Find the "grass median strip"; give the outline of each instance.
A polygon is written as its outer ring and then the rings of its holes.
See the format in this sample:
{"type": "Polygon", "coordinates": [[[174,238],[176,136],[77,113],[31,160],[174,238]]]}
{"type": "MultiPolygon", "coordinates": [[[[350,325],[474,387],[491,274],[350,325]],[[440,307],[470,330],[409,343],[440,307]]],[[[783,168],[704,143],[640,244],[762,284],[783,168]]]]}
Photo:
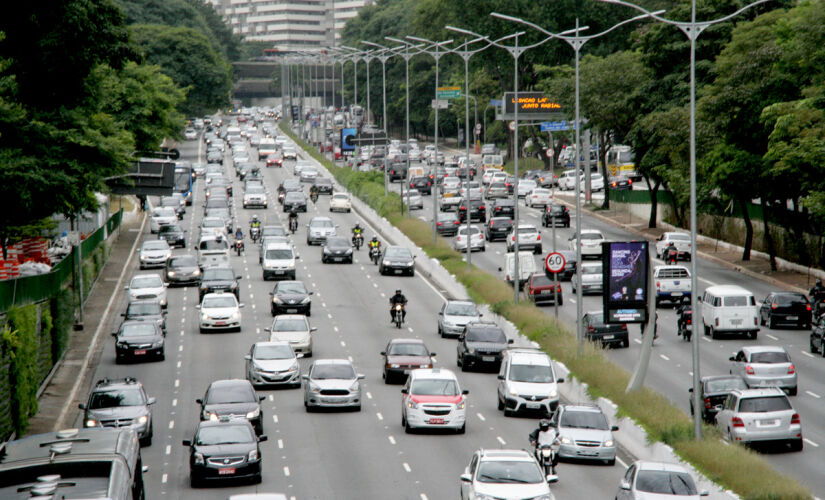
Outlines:
{"type": "Polygon", "coordinates": [[[474,267],[469,270],[461,255],[440,237],[433,243],[431,226],[418,219],[405,218],[401,212],[401,200],[397,193],[384,194],[383,174],[379,172],[361,172],[345,167],[337,167],[292,133],[282,121],[280,128],[329,170],[341,184],[397,227],[464,285],[473,299],[490,305],[494,311],[513,323],[523,335],[537,342],[555,359],[564,363],[575,377],[587,384],[591,397],[605,397],[618,405],[620,415],[630,417],[647,431],[650,440],[662,442],[672,447],[676,453],[712,480],[747,500],[792,500],[813,498],[810,492],[794,479],[778,472],[756,453],[742,446],[729,446],[722,442],[715,428],[705,426],[703,440],[693,440],[693,426],[691,418],[662,395],[649,389],[629,393],[625,392],[630,373],[608,360],[599,345],[588,343],[580,356],[576,336],[528,301],[512,302],[512,288],[496,276],[474,267]]]}

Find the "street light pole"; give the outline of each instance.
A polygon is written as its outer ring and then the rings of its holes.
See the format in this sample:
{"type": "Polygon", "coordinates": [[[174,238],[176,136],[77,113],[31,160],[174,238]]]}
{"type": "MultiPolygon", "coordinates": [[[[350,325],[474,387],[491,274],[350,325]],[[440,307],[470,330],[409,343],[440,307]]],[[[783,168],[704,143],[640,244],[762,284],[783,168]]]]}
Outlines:
{"type": "MultiPolygon", "coordinates": [[[[388,141],[387,122],[386,95],[386,61],[392,56],[388,55],[391,51],[389,48],[373,42],[361,40],[361,43],[379,48],[380,50],[377,57],[382,64],[382,98],[383,102],[382,121],[385,140],[388,141]]],[[[388,185],[388,174],[385,160],[384,169],[384,178],[385,196],[388,195],[389,188],[388,185]]]]}

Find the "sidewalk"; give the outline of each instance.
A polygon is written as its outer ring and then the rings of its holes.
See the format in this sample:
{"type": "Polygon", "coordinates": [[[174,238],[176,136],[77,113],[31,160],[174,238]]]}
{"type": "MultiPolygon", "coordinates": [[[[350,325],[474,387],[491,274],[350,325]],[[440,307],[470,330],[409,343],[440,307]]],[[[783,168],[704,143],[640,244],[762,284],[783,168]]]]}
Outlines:
{"type": "Polygon", "coordinates": [[[38,400],[38,412],[30,421],[26,435],[42,433],[73,426],[78,413],[77,404],[85,401],[92,374],[101,354],[104,339],[111,333],[108,328],[109,319],[104,317],[108,313],[109,317],[120,312],[116,298],[123,288],[120,278],[133,251],[133,246],[139,238],[145,214],[140,212],[125,213],[120,233],[112,243],[110,256],[89,295],[84,308],[84,330],[72,332],[67,350],[60,364],[50,375],[50,379],[38,400]]]}

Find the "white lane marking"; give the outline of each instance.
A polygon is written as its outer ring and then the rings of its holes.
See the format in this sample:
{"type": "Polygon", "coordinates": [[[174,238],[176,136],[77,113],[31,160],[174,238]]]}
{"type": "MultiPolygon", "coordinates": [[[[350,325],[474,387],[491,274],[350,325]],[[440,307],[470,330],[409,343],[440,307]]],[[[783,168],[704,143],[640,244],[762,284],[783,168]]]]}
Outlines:
{"type": "Polygon", "coordinates": [[[177,360],[177,364],[176,366],[177,368],[181,368],[182,363],[183,362],[179,360],[178,362],[177,360]]]}
{"type": "Polygon", "coordinates": [[[718,284],[714,282],[701,277],[698,277],[698,279],[707,283],[712,286],[718,286],[718,284]]]}
{"type": "Polygon", "coordinates": [[[183,350],[183,345],[179,346],[179,352],[182,352],[183,350]]]}
{"type": "Polygon", "coordinates": [[[344,341],[340,341],[340,345],[343,347],[346,347],[346,343],[344,341]]]}
{"type": "Polygon", "coordinates": [[[165,454],[168,455],[172,454],[171,453],[171,445],[167,445],[165,450],[165,454]]]}
{"type": "Polygon", "coordinates": [[[389,437],[388,435],[388,440],[389,440],[391,444],[395,445],[396,443],[396,442],[395,438],[391,435],[389,437]]]}
{"type": "Polygon", "coordinates": [[[273,414],[272,416],[273,422],[277,424],[279,422],[278,417],[277,415],[273,414]]]}
{"type": "Polygon", "coordinates": [[[332,315],[328,313],[327,316],[328,314],[328,319],[332,319],[332,315]]]}
{"type": "Polygon", "coordinates": [[[811,445],[818,448],[819,446],[818,444],[814,442],[807,438],[803,438],[804,441],[810,445],[811,445]]]}
{"type": "Polygon", "coordinates": [[[371,278],[370,274],[367,274],[366,277],[367,279],[371,279],[371,278]]]}
{"type": "Polygon", "coordinates": [[[711,339],[706,337],[703,337],[701,338],[707,342],[712,342],[712,340],[711,339]]]}
{"type": "Polygon", "coordinates": [[[627,464],[621,459],[622,458],[616,457],[616,461],[624,468],[627,468],[627,464]]]}
{"type": "Polygon", "coordinates": [[[499,436],[496,437],[496,438],[501,445],[506,445],[506,442],[499,436]]]}
{"type": "Polygon", "coordinates": [[[576,304],[574,303],[576,303],[576,299],[572,298],[567,299],[572,303],[576,304]]]}
{"type": "Polygon", "coordinates": [[[366,394],[368,399],[372,399],[372,396],[370,392],[367,392],[366,394]]]}
{"type": "Polygon", "coordinates": [[[176,406],[178,401],[176,397],[172,402],[172,406],[174,407],[176,406]]]}
{"type": "Polygon", "coordinates": [[[278,439],[277,444],[279,449],[283,449],[284,447],[283,441],[282,439],[278,439]]]}
{"type": "Polygon", "coordinates": [[[380,292],[381,297],[383,298],[387,297],[386,296],[384,292],[380,292]]]}
{"type": "Polygon", "coordinates": [[[377,412],[376,415],[379,420],[383,420],[383,415],[379,412],[377,412]]]}
{"type": "Polygon", "coordinates": [[[423,493],[420,494],[420,499],[423,500],[428,500],[428,496],[423,493]]]}
{"type": "Polygon", "coordinates": [[[181,323],[185,323],[185,318],[181,318],[181,323]]]}
{"type": "Polygon", "coordinates": [[[408,331],[411,333],[413,333],[413,329],[410,327],[408,327],[408,331]]]}
{"type": "Polygon", "coordinates": [[[486,420],[484,416],[480,413],[477,413],[478,418],[482,421],[485,421],[486,420]]]}
{"type": "Polygon", "coordinates": [[[175,387],[179,387],[180,385],[180,380],[178,379],[176,379],[174,385],[175,387]]]}
{"type": "Polygon", "coordinates": [[[183,306],[182,308],[182,312],[183,310],[185,313],[186,310],[186,306],[183,306]]]}
{"type": "Polygon", "coordinates": [[[162,483],[165,484],[166,484],[168,479],[168,476],[165,472],[162,476],[162,483]]]}
{"type": "Polygon", "coordinates": [[[766,336],[772,340],[777,341],[778,339],[779,338],[771,334],[766,334],[766,336]]]}
{"type": "Polygon", "coordinates": [[[251,292],[249,295],[250,300],[251,299],[255,298],[254,297],[254,296],[251,292]]]}
{"type": "Polygon", "coordinates": [[[378,288],[378,287],[377,283],[373,282],[372,285],[373,283],[374,288],[378,288]]]}
{"type": "Polygon", "coordinates": [[[807,390],[806,389],[805,393],[816,399],[820,399],[821,397],[821,396],[811,391],[807,390]]]}
{"type": "Polygon", "coordinates": [[[283,468],[285,476],[289,477],[290,475],[290,471],[288,466],[284,466],[284,468],[283,468]]]}
{"type": "Polygon", "coordinates": [[[168,428],[171,429],[175,428],[174,427],[174,420],[170,420],[168,428]]]}
{"type": "Polygon", "coordinates": [[[334,326],[333,328],[335,332],[338,332],[339,330],[337,326],[334,326]]]}
{"type": "Polygon", "coordinates": [[[325,302],[322,302],[322,307],[326,308],[326,306],[325,302]]]}
{"type": "Polygon", "coordinates": [[[348,360],[349,360],[351,364],[352,362],[353,364],[354,360],[352,356],[348,356],[348,360]]]}
{"type": "Polygon", "coordinates": [[[634,338],[634,342],[638,344],[640,344],[643,342],[640,339],[636,338],[634,338]]]}
{"type": "Polygon", "coordinates": [[[663,360],[668,361],[670,361],[670,358],[663,354],[660,354],[660,356],[663,360]]]}
{"type": "Polygon", "coordinates": [[[813,358],[814,356],[810,353],[804,350],[799,351],[804,355],[809,356],[807,357],[813,358]]]}
{"type": "Polygon", "coordinates": [[[269,396],[269,400],[272,401],[274,401],[274,397],[271,393],[269,396]]]}
{"type": "Polygon", "coordinates": [[[411,472],[411,469],[408,463],[404,462],[403,465],[403,466],[407,473],[411,472]]]}

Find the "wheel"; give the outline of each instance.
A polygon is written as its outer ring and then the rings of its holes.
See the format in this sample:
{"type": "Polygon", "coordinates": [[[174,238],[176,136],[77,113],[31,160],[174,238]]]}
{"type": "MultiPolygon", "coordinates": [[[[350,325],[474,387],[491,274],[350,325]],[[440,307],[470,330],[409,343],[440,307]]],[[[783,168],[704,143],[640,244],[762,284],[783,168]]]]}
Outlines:
{"type": "Polygon", "coordinates": [[[440,325],[440,323],[437,327],[437,331],[439,336],[443,338],[444,337],[444,333],[440,325]]]}
{"type": "Polygon", "coordinates": [[[748,333],[750,338],[755,340],[756,339],[758,334],[757,331],[752,331],[748,333]]]}
{"type": "Polygon", "coordinates": [[[605,465],[610,466],[614,466],[615,464],[615,458],[607,460],[604,461],[605,465]]]}
{"type": "Polygon", "coordinates": [[[462,435],[460,434],[465,434],[466,430],[466,423],[465,423],[458,429],[457,429],[456,433],[462,435]]]}
{"type": "Polygon", "coordinates": [[[769,315],[768,320],[768,325],[769,329],[774,329],[776,324],[776,323],[773,317],[769,315]]]}
{"type": "Polygon", "coordinates": [[[802,451],[803,449],[803,441],[804,440],[800,439],[791,443],[791,451],[802,451]]]}
{"type": "Polygon", "coordinates": [[[480,250],[482,252],[486,252],[486,246],[482,246],[480,250]]]}
{"type": "Polygon", "coordinates": [[[810,340],[809,344],[809,348],[811,353],[816,353],[818,352],[814,345],[813,340],[810,340]]]}
{"type": "Polygon", "coordinates": [[[413,428],[408,424],[410,423],[405,421],[404,426],[404,430],[406,434],[412,434],[413,432],[413,428]]]}
{"type": "Polygon", "coordinates": [[[629,339],[626,339],[622,341],[622,347],[627,348],[629,347],[629,343],[630,345],[629,339]]]}
{"type": "Polygon", "coordinates": [[[760,326],[765,326],[765,321],[761,313],[760,312],[759,318],[759,322],[760,326]]]}
{"type": "Polygon", "coordinates": [[[711,339],[715,339],[716,338],[716,334],[715,330],[712,326],[708,328],[710,329],[710,335],[711,339]]]}
{"type": "Polygon", "coordinates": [[[201,483],[202,483],[200,479],[190,473],[190,487],[194,488],[198,488],[201,487],[201,483]]]}
{"type": "Polygon", "coordinates": [[[788,394],[792,396],[796,396],[798,392],[798,386],[794,386],[788,390],[788,394]]]}
{"type": "Polygon", "coordinates": [[[273,317],[277,315],[276,313],[276,309],[273,307],[271,307],[271,316],[273,316],[273,317]]]}
{"type": "Polygon", "coordinates": [[[710,328],[706,325],[703,324],[703,332],[705,336],[708,336],[710,333],[710,328]]]}
{"type": "Polygon", "coordinates": [[[497,398],[497,409],[500,411],[505,409],[505,405],[503,401],[499,398],[497,398]]]}

